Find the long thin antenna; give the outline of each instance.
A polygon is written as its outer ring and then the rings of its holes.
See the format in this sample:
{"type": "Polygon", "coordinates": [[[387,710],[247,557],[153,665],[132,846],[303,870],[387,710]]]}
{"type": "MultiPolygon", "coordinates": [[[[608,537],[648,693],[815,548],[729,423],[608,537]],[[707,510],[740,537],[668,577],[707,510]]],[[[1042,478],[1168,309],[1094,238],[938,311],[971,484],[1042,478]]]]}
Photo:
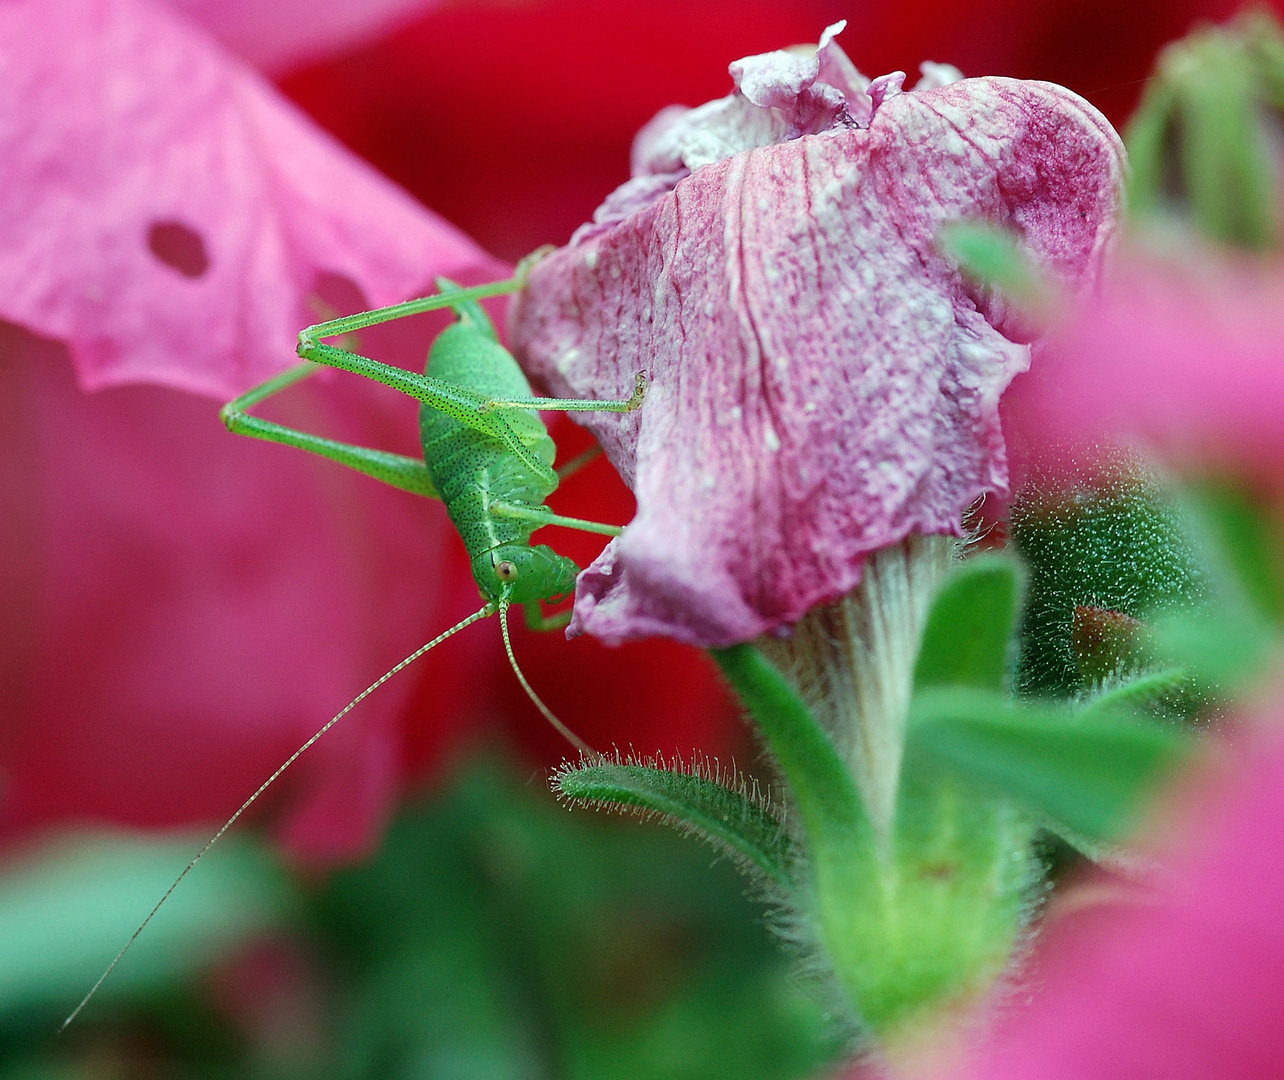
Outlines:
{"type": "Polygon", "coordinates": [[[473,623],[494,613],[498,609],[493,601],[486,605],[412,653],[372,683],[297,749],[283,764],[279,766],[219,829],[191,860],[131,936],[97,981],[59,1028],[59,1033],[66,1029],[86,1006],[165,903],[195,866],[235,823],[252,804],[304,753],[309,749],[339,721],[368,696],[394,676],[441,643],[473,623]]]}
{"type": "Polygon", "coordinates": [[[510,604],[505,598],[498,601],[501,629],[505,648],[510,664],[522,687],[531,701],[556,730],[581,753],[594,758],[600,756],[592,748],[568,728],[538,697],[518,666],[511,643],[507,622],[507,614],[510,604]]]}

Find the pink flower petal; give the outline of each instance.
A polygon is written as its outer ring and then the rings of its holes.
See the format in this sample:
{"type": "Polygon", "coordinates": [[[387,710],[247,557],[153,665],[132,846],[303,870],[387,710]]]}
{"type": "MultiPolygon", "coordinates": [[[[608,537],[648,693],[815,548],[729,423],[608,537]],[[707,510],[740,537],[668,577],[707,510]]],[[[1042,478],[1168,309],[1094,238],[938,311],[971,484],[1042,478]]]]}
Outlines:
{"type": "Polygon", "coordinates": [[[961,512],[985,491],[1003,491],[1008,482],[997,400],[1011,378],[1028,364],[1028,349],[1003,336],[1004,311],[972,293],[934,247],[939,226],[957,218],[982,218],[1017,229],[1039,258],[1073,288],[1092,280],[1113,230],[1121,171],[1121,146],[1105,120],[1075,94],[1048,84],[991,78],[886,97],[866,130],[847,126],[748,151],[699,169],[629,217],[586,231],[538,266],[512,317],[513,337],[531,372],[560,396],[627,397],[639,369],[653,380],[641,409],[627,416],[589,415],[586,420],[639,499],[634,523],[580,578],[573,629],[613,641],[656,633],[715,647],[790,625],[814,605],[846,593],[858,583],[865,555],[913,533],[958,533],[961,512]]]}
{"type": "MultiPolygon", "coordinates": [[[[744,58],[731,64],[729,70],[739,96],[757,109],[776,111],[788,123],[786,138],[828,130],[837,124],[857,121],[846,116],[850,96],[853,102],[863,97],[863,78],[835,44],[832,40],[847,26],[844,20],[825,29],[814,54],[779,51],[744,58]],[[842,82],[831,86],[822,76],[822,68],[826,77],[838,76],[842,82]]],[[[868,110],[861,100],[858,120],[868,123],[868,110]]]]}
{"type": "Polygon", "coordinates": [[[1169,888],[1142,904],[1074,917],[1050,932],[1038,970],[1042,984],[1028,1008],[1014,1014],[966,1075],[987,1080],[1264,1080],[1279,1077],[1284,1051],[1284,869],[1284,753],[1277,731],[1259,732],[1255,759],[1244,753],[1238,776],[1200,800],[1196,844],[1172,869],[1169,888]]]}
{"type": "Polygon", "coordinates": [[[0,45],[9,102],[0,131],[0,315],[43,336],[66,341],[85,389],[147,381],[225,399],[291,363],[296,332],[317,317],[308,301],[323,275],[338,275],[357,284],[372,305],[391,303],[429,286],[434,275],[457,273],[486,261],[476,246],[312,127],[265,82],[166,11],[141,0],[18,0],[0,5],[0,45]]]}
{"type": "Polygon", "coordinates": [[[841,21],[826,29],[814,54],[779,51],[744,58],[728,66],[737,91],[693,109],[675,105],[662,110],[636,135],[631,158],[633,180],[609,197],[594,219],[595,226],[603,224],[605,208],[612,208],[611,220],[618,220],[646,204],[622,206],[621,193],[651,189],[650,200],[657,197],[691,171],[754,148],[769,146],[809,133],[816,134],[836,127],[867,126],[872,107],[865,90],[869,84],[833,40],[846,24],[841,21]],[[642,185],[647,177],[667,178],[663,186],[642,185]]]}
{"type": "Polygon", "coordinates": [[[1284,270],[1252,262],[1238,262],[1194,247],[1166,261],[1131,250],[1119,260],[1100,296],[1088,297],[1062,328],[1041,347],[1035,368],[1015,383],[1009,400],[1013,426],[1034,449],[1062,439],[1073,444],[1120,436],[1147,440],[1180,465],[1230,468],[1278,485],[1284,466],[1284,270]]]}
{"type": "Polygon", "coordinates": [[[398,23],[411,18],[436,5],[437,0],[363,0],[359,4],[348,0],[164,0],[168,5],[197,23],[228,48],[259,68],[277,71],[339,50],[357,47],[392,29],[398,23]]]}

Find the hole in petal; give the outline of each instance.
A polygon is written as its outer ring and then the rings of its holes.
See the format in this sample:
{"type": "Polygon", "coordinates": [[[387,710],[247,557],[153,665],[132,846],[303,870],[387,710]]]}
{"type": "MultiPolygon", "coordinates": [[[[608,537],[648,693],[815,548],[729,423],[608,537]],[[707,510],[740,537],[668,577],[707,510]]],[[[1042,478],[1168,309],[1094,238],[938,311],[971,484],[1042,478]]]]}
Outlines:
{"type": "Polygon", "coordinates": [[[181,222],[170,220],[153,222],[148,230],[147,239],[148,248],[156,258],[188,278],[199,278],[209,270],[210,261],[203,238],[199,233],[181,222]]]}
{"type": "Polygon", "coordinates": [[[313,286],[312,295],[308,297],[309,315],[321,320],[325,320],[366,310],[369,304],[362,289],[350,278],[342,274],[329,270],[318,273],[313,286]]]}

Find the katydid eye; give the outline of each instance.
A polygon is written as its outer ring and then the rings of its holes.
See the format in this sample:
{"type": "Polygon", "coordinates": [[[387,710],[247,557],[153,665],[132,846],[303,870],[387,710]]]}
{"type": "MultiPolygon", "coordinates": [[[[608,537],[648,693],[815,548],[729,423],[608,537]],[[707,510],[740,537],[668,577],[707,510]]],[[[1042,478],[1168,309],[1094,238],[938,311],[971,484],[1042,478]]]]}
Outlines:
{"type": "Polygon", "coordinates": [[[518,575],[518,568],[511,562],[506,560],[498,563],[495,567],[495,571],[499,579],[504,582],[509,582],[515,580],[518,575]]]}

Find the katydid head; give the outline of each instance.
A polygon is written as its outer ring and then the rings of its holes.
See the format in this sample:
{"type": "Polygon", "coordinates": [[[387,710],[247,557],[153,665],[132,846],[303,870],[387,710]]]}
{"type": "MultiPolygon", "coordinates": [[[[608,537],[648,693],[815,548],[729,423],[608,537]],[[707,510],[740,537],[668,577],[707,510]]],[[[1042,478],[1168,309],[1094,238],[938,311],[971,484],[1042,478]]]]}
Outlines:
{"type": "Polygon", "coordinates": [[[493,601],[502,597],[515,605],[537,600],[555,601],[568,595],[573,591],[580,568],[571,560],[556,553],[546,545],[530,546],[508,543],[478,555],[472,562],[474,576],[484,596],[493,601]]]}

